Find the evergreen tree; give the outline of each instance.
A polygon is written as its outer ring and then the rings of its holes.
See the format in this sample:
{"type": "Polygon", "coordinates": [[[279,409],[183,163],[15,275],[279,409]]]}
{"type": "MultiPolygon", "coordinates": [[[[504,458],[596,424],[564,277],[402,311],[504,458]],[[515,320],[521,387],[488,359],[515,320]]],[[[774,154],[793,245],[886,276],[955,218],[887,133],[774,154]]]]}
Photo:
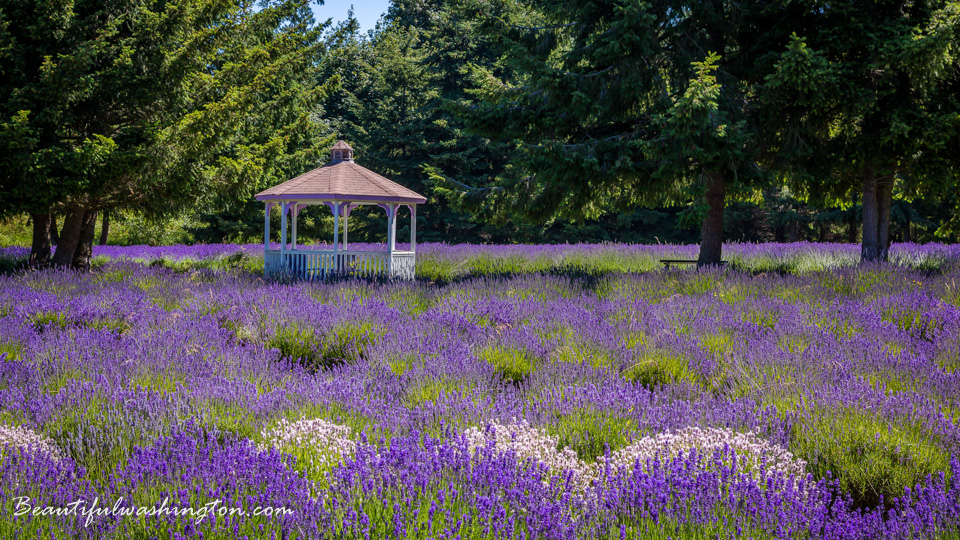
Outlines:
{"type": "Polygon", "coordinates": [[[702,220],[700,264],[720,263],[724,208],[729,193],[750,196],[749,185],[761,177],[754,161],[759,158],[760,143],[754,135],[758,117],[750,99],[770,67],[771,52],[786,46],[785,28],[793,15],[790,6],[774,6],[757,2],[657,2],[536,0],[527,3],[542,19],[536,24],[514,22],[502,3],[482,8],[487,32],[502,46],[507,63],[518,76],[505,80],[488,71],[478,70],[483,82],[478,103],[464,101],[458,110],[470,128],[483,135],[515,142],[513,175],[503,177],[502,190],[490,198],[491,203],[540,221],[554,216],[591,217],[638,205],[686,204],[694,194],[699,202],[690,210],[702,220]]]}
{"type": "Polygon", "coordinates": [[[307,0],[282,0],[266,3],[257,11],[249,0],[197,0],[159,1],[107,0],[35,2],[31,0],[6,0],[0,12],[0,187],[4,194],[0,213],[29,211],[35,218],[34,260],[41,262],[49,256],[49,241],[43,241],[51,211],[65,212],[63,230],[53,260],[56,265],[88,266],[98,211],[127,208],[149,215],[164,215],[188,206],[213,202],[213,194],[227,194],[234,199],[248,198],[255,188],[304,160],[316,160],[326,141],[317,139],[315,105],[337,80],[316,83],[312,71],[321,50],[307,0]]]}
{"type": "MultiPolygon", "coordinates": [[[[341,74],[344,83],[324,105],[333,129],[355,147],[357,160],[365,166],[428,196],[428,203],[418,208],[418,236],[425,241],[510,241],[510,230],[487,222],[485,217],[457,204],[457,194],[442,189],[451,179],[468,186],[486,186],[507,163],[507,153],[503,146],[464,131],[463,123],[446,108],[447,101],[464,99],[468,86],[465,79],[469,63],[493,66],[496,60],[496,48],[474,28],[478,25],[462,7],[462,3],[444,0],[395,1],[375,31],[364,36],[350,20],[334,33],[334,51],[325,60],[321,77],[341,74]]],[[[385,216],[375,209],[352,214],[351,234],[358,240],[382,240],[385,216]]],[[[400,220],[400,236],[407,234],[405,220],[400,220]]]]}
{"type": "Polygon", "coordinates": [[[862,198],[862,260],[885,260],[891,239],[890,222],[896,183],[903,183],[903,193],[942,193],[956,186],[960,153],[960,64],[957,59],[960,31],[960,3],[942,1],[825,3],[812,1],[795,3],[803,8],[795,25],[796,31],[761,93],[765,109],[784,121],[767,124],[766,140],[774,141],[780,155],[778,161],[813,198],[843,200],[858,192],[862,198]]]}

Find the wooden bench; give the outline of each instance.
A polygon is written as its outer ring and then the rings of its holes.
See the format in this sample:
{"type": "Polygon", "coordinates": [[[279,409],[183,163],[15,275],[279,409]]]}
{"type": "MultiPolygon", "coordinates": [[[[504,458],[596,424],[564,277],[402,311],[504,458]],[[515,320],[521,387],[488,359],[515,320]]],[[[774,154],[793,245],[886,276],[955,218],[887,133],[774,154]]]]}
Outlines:
{"type": "MultiPolygon", "coordinates": [[[[693,264],[697,264],[699,261],[695,260],[669,259],[660,259],[659,262],[665,265],[666,268],[669,269],[671,265],[693,264]]],[[[722,266],[727,264],[728,261],[721,261],[719,264],[722,266]]]]}

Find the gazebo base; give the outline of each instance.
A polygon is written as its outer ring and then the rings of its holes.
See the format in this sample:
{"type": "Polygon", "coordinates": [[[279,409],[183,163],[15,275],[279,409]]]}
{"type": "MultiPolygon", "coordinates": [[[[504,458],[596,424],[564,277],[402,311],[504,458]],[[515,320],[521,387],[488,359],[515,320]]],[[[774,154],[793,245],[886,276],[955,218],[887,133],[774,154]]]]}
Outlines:
{"type": "Polygon", "coordinates": [[[352,275],[364,277],[374,277],[381,276],[394,279],[413,280],[415,275],[415,252],[405,251],[384,252],[368,251],[298,250],[287,250],[283,252],[282,260],[280,250],[269,250],[265,252],[264,265],[265,276],[275,277],[284,275],[306,280],[322,278],[335,275],[352,275]]]}

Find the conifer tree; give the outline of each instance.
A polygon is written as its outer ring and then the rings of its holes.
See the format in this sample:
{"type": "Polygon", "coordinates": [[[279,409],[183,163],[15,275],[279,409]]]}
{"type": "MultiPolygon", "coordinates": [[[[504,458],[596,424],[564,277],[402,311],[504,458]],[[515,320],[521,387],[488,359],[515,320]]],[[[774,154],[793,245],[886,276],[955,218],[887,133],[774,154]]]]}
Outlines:
{"type": "Polygon", "coordinates": [[[53,264],[82,268],[89,264],[97,212],[125,207],[150,215],[160,215],[208,201],[213,193],[230,193],[234,199],[248,197],[262,180],[295,161],[314,160],[322,150],[314,128],[317,104],[336,81],[315,82],[312,72],[321,49],[307,0],[275,0],[255,8],[248,0],[188,0],[156,1],[108,0],[36,2],[32,0],[7,0],[0,13],[0,213],[29,211],[35,218],[34,260],[40,264],[49,257],[48,217],[53,210],[66,214],[53,264]]]}
{"type": "Polygon", "coordinates": [[[956,188],[960,161],[960,3],[944,1],[912,2],[861,2],[829,3],[795,2],[800,8],[789,45],[780,55],[760,94],[767,113],[781,121],[767,123],[764,138],[772,142],[779,155],[775,161],[813,198],[841,200],[857,194],[862,198],[862,259],[866,261],[885,260],[891,239],[890,223],[896,182],[907,196],[922,192],[932,196],[956,188]]]}
{"type": "Polygon", "coordinates": [[[493,203],[536,220],[558,215],[587,218],[640,205],[684,204],[696,196],[694,214],[702,217],[700,264],[720,263],[725,203],[730,194],[743,193],[760,177],[757,161],[761,143],[755,135],[759,116],[752,106],[753,92],[770,67],[771,52],[787,45],[786,26],[792,15],[792,7],[756,2],[631,2],[622,0],[582,1],[536,0],[525,3],[542,18],[539,23],[517,24],[502,4],[483,4],[479,15],[487,22],[486,31],[498,41],[514,79],[504,79],[487,70],[477,70],[483,81],[477,102],[464,101],[458,110],[470,128],[483,135],[515,142],[513,177],[506,175],[493,203]]]}
{"type": "MultiPolygon", "coordinates": [[[[511,239],[504,229],[488,222],[486,216],[456,205],[457,194],[443,188],[451,178],[464,185],[484,187],[507,163],[507,151],[485,138],[465,132],[463,124],[446,106],[449,101],[463,99],[469,87],[466,77],[469,64],[493,67],[496,61],[496,50],[485,36],[476,31],[477,22],[461,3],[448,0],[397,0],[371,34],[361,34],[355,25],[344,23],[331,54],[325,59],[321,78],[341,73],[344,82],[324,105],[332,127],[355,147],[357,159],[365,166],[428,196],[428,204],[418,208],[418,236],[425,241],[505,241],[511,239]]],[[[383,212],[376,210],[351,213],[353,238],[376,240],[383,235],[383,212]]],[[[405,235],[406,220],[401,220],[399,235],[405,235]]]]}

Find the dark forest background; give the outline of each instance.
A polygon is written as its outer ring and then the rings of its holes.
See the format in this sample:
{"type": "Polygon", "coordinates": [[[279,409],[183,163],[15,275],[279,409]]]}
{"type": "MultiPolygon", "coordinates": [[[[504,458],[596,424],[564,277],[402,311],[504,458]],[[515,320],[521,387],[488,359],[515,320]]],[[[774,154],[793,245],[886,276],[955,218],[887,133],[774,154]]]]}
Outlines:
{"type": "MultiPolygon", "coordinates": [[[[77,246],[54,263],[82,265],[83,243],[262,242],[263,208],[251,195],[327,162],[326,148],[340,138],[354,147],[356,162],[427,196],[429,202],[418,210],[418,240],[449,243],[702,242],[710,209],[708,177],[727,181],[720,214],[725,241],[863,242],[865,178],[887,178],[889,202],[878,211],[890,221],[883,242],[957,242],[960,229],[957,179],[960,133],[957,12],[946,3],[868,3],[862,13],[809,2],[752,3],[706,2],[692,8],[681,2],[604,2],[396,0],[374,30],[362,33],[353,17],[338,24],[313,20],[307,1],[287,0],[253,4],[194,0],[176,3],[194,16],[148,18],[165,2],[83,1],[68,3],[0,0],[0,170],[2,241],[31,242],[42,263],[44,241],[58,246],[67,238],[77,246]],[[650,37],[678,45],[654,50],[650,37]],[[850,24],[851,42],[834,42],[850,24]],[[670,34],[680,24],[691,41],[670,34]],[[892,76],[890,65],[905,66],[892,76]]],[[[384,241],[387,221],[382,211],[368,209],[351,214],[352,241],[384,241]]],[[[313,206],[301,214],[300,238],[326,241],[333,230],[330,213],[313,206]]],[[[401,218],[398,233],[403,239],[408,224],[401,218]]]]}

